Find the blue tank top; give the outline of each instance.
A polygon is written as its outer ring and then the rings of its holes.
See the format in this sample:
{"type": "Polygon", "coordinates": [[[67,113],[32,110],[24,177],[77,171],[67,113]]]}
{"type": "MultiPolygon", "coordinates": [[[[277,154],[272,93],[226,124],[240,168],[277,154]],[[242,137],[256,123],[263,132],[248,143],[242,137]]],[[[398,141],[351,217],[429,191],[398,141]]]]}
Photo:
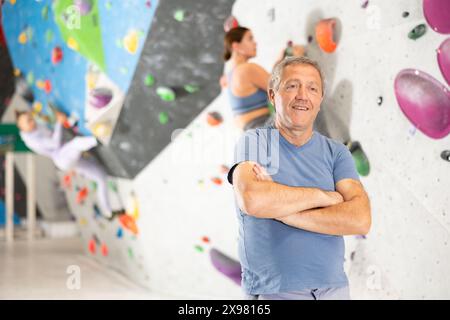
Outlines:
{"type": "Polygon", "coordinates": [[[254,93],[248,96],[243,97],[239,97],[234,95],[231,90],[231,83],[232,75],[234,69],[228,73],[228,88],[229,98],[232,110],[234,115],[238,115],[242,114],[258,109],[262,108],[267,107],[268,104],[266,91],[259,89],[254,93]]]}

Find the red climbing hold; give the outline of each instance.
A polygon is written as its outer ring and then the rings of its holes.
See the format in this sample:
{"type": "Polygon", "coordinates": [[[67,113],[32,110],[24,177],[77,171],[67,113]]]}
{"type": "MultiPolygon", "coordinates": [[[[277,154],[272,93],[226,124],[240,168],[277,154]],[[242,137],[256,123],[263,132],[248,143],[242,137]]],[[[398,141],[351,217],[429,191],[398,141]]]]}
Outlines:
{"type": "Polygon", "coordinates": [[[70,189],[71,187],[71,176],[70,174],[66,174],[63,178],[63,187],[70,189]]]}
{"type": "Polygon", "coordinates": [[[81,204],[86,198],[88,194],[88,189],[85,187],[83,187],[83,188],[79,190],[77,194],[76,201],[79,204],[81,204]]]}
{"type": "Polygon", "coordinates": [[[239,24],[237,20],[234,16],[230,16],[225,20],[224,25],[224,31],[227,32],[230,30],[239,26],[239,24]]]}
{"type": "Polygon", "coordinates": [[[51,58],[52,63],[55,65],[61,62],[63,57],[63,52],[61,48],[59,47],[55,47],[54,49],[53,47],[51,58]]]}
{"type": "Polygon", "coordinates": [[[44,83],[44,88],[43,88],[46,93],[48,94],[50,93],[52,89],[52,85],[50,80],[46,80],[44,83]]]}
{"type": "Polygon", "coordinates": [[[210,241],[209,237],[205,236],[203,238],[202,236],[202,241],[206,243],[209,243],[210,241]]]}
{"type": "Polygon", "coordinates": [[[103,256],[107,256],[108,254],[108,246],[107,248],[106,244],[102,244],[101,249],[101,250],[103,256]]]}
{"type": "Polygon", "coordinates": [[[91,253],[94,254],[96,253],[96,243],[95,239],[91,239],[88,244],[88,248],[91,253]]]}

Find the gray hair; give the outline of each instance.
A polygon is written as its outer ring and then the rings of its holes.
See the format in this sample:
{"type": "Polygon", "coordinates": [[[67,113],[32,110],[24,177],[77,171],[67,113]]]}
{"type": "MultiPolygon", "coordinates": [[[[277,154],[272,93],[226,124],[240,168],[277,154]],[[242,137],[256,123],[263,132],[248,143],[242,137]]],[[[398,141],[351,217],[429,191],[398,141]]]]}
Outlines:
{"type": "Polygon", "coordinates": [[[283,72],[286,67],[292,65],[309,65],[315,68],[319,73],[321,79],[322,89],[322,97],[325,92],[325,83],[323,74],[318,62],[309,58],[301,56],[296,56],[294,57],[290,57],[286,58],[278,63],[274,68],[270,76],[269,85],[269,90],[278,91],[280,84],[283,72]]]}

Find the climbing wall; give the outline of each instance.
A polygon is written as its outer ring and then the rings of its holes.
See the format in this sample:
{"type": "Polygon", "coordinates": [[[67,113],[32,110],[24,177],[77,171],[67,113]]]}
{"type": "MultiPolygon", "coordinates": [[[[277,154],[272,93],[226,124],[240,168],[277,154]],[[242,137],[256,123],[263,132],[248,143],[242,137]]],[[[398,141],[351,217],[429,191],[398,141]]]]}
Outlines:
{"type": "MultiPolygon", "coordinates": [[[[308,56],[319,61],[326,76],[326,96],[315,129],[341,142],[352,142],[353,155],[372,204],[373,226],[367,237],[346,237],[346,271],[350,277],[352,298],[450,298],[450,281],[446,274],[450,266],[449,233],[449,197],[450,181],[448,157],[444,151],[449,149],[448,41],[449,1],[398,0],[332,1],[248,0],[205,2],[179,2],[167,0],[158,4],[153,19],[132,19],[148,22],[148,31],[125,33],[122,28],[102,37],[103,47],[114,42],[111,51],[125,50],[119,61],[135,60],[134,66],[118,66],[119,73],[112,72],[109,57],[93,56],[79,47],[79,60],[86,65],[80,77],[83,109],[90,97],[97,104],[111,96],[101,90],[92,97],[90,83],[113,83],[109,90],[123,94],[123,108],[110,106],[116,123],[103,151],[118,165],[115,176],[128,176],[131,180],[109,177],[110,193],[115,207],[125,207],[127,213],[110,220],[103,218],[96,208],[95,187],[91,182],[69,172],[59,174],[70,205],[80,225],[87,253],[156,292],[183,298],[241,298],[237,274],[237,224],[232,189],[226,182],[225,175],[232,162],[234,144],[240,133],[234,126],[226,94],[219,91],[218,80],[223,66],[220,56],[225,18],[232,12],[241,25],[251,28],[258,43],[258,56],[255,61],[270,70],[277,56],[289,40],[306,45],[308,56]],[[434,5],[445,4],[438,10],[425,10],[430,16],[424,15],[423,3],[434,5]],[[121,82],[119,75],[127,75],[128,81],[121,82]]],[[[30,39],[29,25],[21,25],[13,30],[5,27],[7,42],[30,39]]],[[[99,1],[100,21],[106,21],[107,10],[114,12],[115,1],[99,1]]],[[[28,72],[14,52],[29,42],[11,50],[14,64],[28,80],[28,72]]],[[[64,29],[58,39],[64,43],[82,43],[80,35],[72,35],[73,41],[64,40],[64,29]]],[[[140,11],[153,6],[156,2],[139,1],[140,11]]],[[[13,10],[13,1],[7,1],[3,12],[13,10]]],[[[94,113],[94,118],[102,120],[104,115],[94,113]]],[[[45,78],[36,72],[33,79],[45,78]]],[[[109,131],[100,126],[97,130],[109,131]]]]}
{"type": "Polygon", "coordinates": [[[450,202],[448,190],[450,186],[449,164],[440,153],[449,148],[449,125],[450,100],[448,88],[448,43],[450,8],[448,1],[428,1],[414,0],[394,1],[379,0],[361,1],[237,1],[232,11],[240,23],[251,28],[257,40],[259,49],[257,61],[269,69],[279,50],[288,40],[307,45],[307,55],[319,61],[325,72],[327,91],[319,120],[331,137],[343,142],[350,139],[359,141],[370,163],[370,173],[361,179],[372,201],[373,226],[366,239],[347,239],[347,254],[351,251],[352,264],[349,271],[353,297],[365,298],[450,298],[450,281],[446,274],[450,264],[449,232],[450,220],[448,209],[450,202]],[[318,40],[316,26],[322,19],[336,19],[334,41],[318,40]],[[330,54],[324,51],[331,42],[336,42],[336,48],[330,54]],[[424,15],[424,3],[428,17],[424,15]]]}

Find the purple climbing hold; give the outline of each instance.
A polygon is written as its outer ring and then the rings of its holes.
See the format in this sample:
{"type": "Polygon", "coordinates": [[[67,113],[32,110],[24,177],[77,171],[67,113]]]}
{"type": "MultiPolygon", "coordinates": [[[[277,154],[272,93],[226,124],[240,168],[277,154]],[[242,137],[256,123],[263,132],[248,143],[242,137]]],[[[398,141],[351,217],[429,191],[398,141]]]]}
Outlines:
{"type": "Polygon", "coordinates": [[[369,3],[369,0],[362,0],[361,8],[362,7],[364,9],[366,9],[369,3]]]}
{"type": "Polygon", "coordinates": [[[213,247],[210,251],[210,258],[213,265],[217,270],[236,283],[236,284],[241,285],[241,266],[239,262],[229,257],[213,247]]]}
{"type": "Polygon", "coordinates": [[[92,9],[92,0],[74,0],[74,4],[78,9],[79,10],[81,15],[87,15],[92,9]]]}
{"type": "Polygon", "coordinates": [[[442,73],[445,79],[450,86],[450,38],[449,38],[443,42],[437,51],[438,61],[439,66],[442,73]]]}
{"type": "Polygon", "coordinates": [[[89,99],[90,104],[96,108],[100,109],[104,107],[109,104],[109,103],[112,99],[112,94],[111,90],[104,88],[97,88],[93,90],[92,90],[90,94],[90,101],[89,99]]]}
{"type": "Polygon", "coordinates": [[[428,23],[433,30],[437,32],[442,34],[446,34],[450,33],[450,0],[423,0],[423,7],[424,15],[428,23]]]}
{"type": "Polygon", "coordinates": [[[450,93],[448,89],[436,79],[424,72],[412,69],[405,69],[398,74],[395,80],[395,94],[400,107],[402,111],[415,127],[431,138],[438,139],[445,137],[450,133],[450,93]]]}

